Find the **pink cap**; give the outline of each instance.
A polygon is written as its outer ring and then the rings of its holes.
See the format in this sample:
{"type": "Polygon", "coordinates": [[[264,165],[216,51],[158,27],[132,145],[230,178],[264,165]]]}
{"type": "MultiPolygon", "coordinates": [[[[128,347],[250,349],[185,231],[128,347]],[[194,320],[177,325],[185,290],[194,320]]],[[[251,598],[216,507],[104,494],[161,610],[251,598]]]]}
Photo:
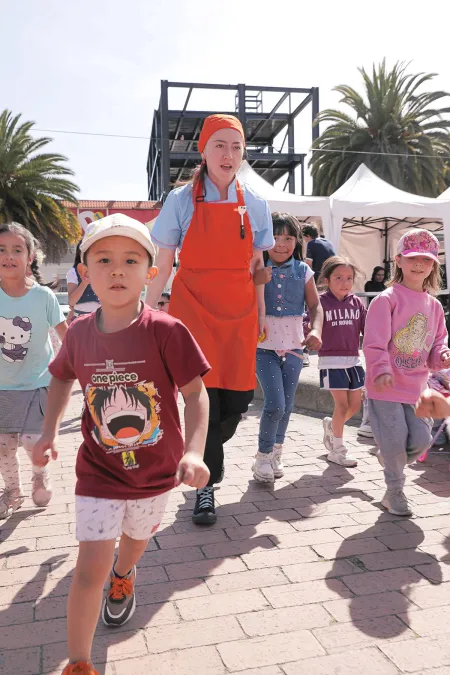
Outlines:
{"type": "Polygon", "coordinates": [[[440,246],[438,239],[430,232],[424,229],[411,229],[401,237],[398,242],[397,249],[398,254],[406,257],[419,256],[427,257],[439,263],[439,258],[438,258],[440,246]]]}

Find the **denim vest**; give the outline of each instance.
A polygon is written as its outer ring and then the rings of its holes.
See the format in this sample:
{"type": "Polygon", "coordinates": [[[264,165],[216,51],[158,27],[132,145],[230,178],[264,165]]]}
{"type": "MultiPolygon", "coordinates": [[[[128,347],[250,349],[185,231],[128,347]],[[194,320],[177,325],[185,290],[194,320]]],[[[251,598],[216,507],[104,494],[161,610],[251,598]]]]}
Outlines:
{"type": "Polygon", "coordinates": [[[272,266],[272,278],[270,282],[265,285],[265,296],[266,314],[270,316],[282,317],[285,316],[303,316],[305,309],[305,277],[308,266],[303,262],[292,258],[279,267],[275,265],[268,259],[266,266],[272,266]]]}
{"type": "MultiPolygon", "coordinates": [[[[83,304],[89,302],[96,302],[100,304],[98,298],[89,284],[84,291],[82,295],[76,304],[83,304]]],[[[80,284],[82,280],[76,268],[75,267],[76,276],[77,274],[78,284],[80,284]]]]}

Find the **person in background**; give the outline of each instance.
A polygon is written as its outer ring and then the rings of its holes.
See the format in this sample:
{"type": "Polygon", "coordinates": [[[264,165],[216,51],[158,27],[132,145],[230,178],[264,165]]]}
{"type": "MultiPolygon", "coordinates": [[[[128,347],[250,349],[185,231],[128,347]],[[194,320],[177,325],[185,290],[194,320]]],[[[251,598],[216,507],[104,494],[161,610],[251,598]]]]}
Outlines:
{"type": "Polygon", "coordinates": [[[88,281],[82,280],[78,270],[78,266],[81,261],[80,247],[81,241],[77,245],[73,267],[69,269],[66,276],[68,292],[68,303],[73,314],[70,318],[71,319],[96,311],[100,306],[99,300],[90,285],[88,281]]]}
{"type": "Polygon", "coordinates": [[[165,293],[162,293],[158,302],[158,309],[163,312],[168,313],[169,311],[169,305],[171,297],[171,294],[167,292],[163,292],[165,293]]]}
{"type": "MultiPolygon", "coordinates": [[[[380,266],[374,267],[371,279],[365,283],[364,290],[367,293],[371,292],[380,293],[386,289],[385,280],[385,271],[384,267],[380,266]]],[[[370,302],[374,299],[369,297],[368,300],[368,305],[370,305],[370,302]]]]}
{"type": "Polygon", "coordinates": [[[329,258],[336,255],[334,248],[330,241],[323,237],[319,237],[319,229],[313,224],[308,224],[303,227],[303,239],[307,242],[306,261],[310,266],[314,273],[316,284],[320,275],[323,264],[329,258]]]}

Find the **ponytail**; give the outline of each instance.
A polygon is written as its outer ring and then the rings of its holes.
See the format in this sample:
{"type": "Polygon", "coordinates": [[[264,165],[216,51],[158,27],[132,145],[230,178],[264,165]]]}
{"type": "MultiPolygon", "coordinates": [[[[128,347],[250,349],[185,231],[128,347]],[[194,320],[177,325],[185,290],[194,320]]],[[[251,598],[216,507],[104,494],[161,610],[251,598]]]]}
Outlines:
{"type": "Polygon", "coordinates": [[[40,272],[40,265],[36,257],[34,257],[30,265],[32,274],[39,285],[45,285],[45,284],[40,272]]]}
{"type": "Polygon", "coordinates": [[[195,194],[198,184],[200,183],[202,187],[202,192],[204,192],[204,180],[207,173],[207,169],[206,162],[202,161],[202,163],[195,168],[193,172],[192,177],[193,193],[195,194]]]}

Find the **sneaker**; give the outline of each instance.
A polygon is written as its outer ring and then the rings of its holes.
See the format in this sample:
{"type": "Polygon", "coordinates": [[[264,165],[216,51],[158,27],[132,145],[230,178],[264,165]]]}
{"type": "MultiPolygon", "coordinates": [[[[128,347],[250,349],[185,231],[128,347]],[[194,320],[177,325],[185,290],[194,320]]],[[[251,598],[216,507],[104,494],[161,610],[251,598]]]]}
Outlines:
{"type": "Polygon", "coordinates": [[[88,662],[84,661],[80,661],[74,664],[68,664],[63,671],[62,675],[99,675],[98,671],[88,662]]]}
{"type": "Polygon", "coordinates": [[[136,566],[130,572],[125,578],[120,578],[112,571],[110,578],[110,586],[106,597],[103,604],[102,615],[102,620],[105,625],[110,626],[121,626],[130,620],[135,611],[136,605],[136,601],[134,587],[136,576],[136,566]]]}
{"type": "Polygon", "coordinates": [[[207,486],[197,490],[197,496],[195,505],[192,516],[193,522],[197,524],[213,524],[218,520],[215,512],[214,493],[214,488],[211,486],[207,486]]]}
{"type": "Polygon", "coordinates": [[[332,421],[330,417],[325,417],[323,420],[323,427],[324,431],[323,442],[325,447],[328,452],[332,451],[333,434],[332,427],[332,421]]]}
{"type": "Polygon", "coordinates": [[[263,483],[273,483],[275,479],[273,465],[272,467],[273,452],[269,453],[262,453],[258,451],[255,457],[255,460],[252,467],[253,475],[256,481],[263,483]]]}
{"type": "Polygon", "coordinates": [[[347,455],[348,450],[343,444],[337,448],[329,452],[327,458],[328,461],[345,467],[357,467],[357,460],[352,457],[347,455]]]}
{"type": "Polygon", "coordinates": [[[398,488],[398,489],[387,490],[381,502],[381,503],[391,514],[401,516],[411,516],[412,512],[405,495],[402,489],[398,488]]]}
{"type": "Polygon", "coordinates": [[[366,438],[374,438],[374,436],[370,425],[368,424],[361,424],[357,431],[357,435],[366,438]]]}
{"type": "Polygon", "coordinates": [[[0,519],[5,519],[21,507],[24,501],[24,497],[19,489],[11,490],[7,490],[5,489],[0,497],[0,519]]]}
{"type": "Polygon", "coordinates": [[[35,505],[39,507],[43,507],[47,506],[51,499],[52,495],[52,487],[50,481],[49,471],[45,469],[42,472],[34,474],[32,478],[32,498],[35,505]]]}
{"type": "Polygon", "coordinates": [[[303,352],[303,367],[307,367],[310,366],[310,360],[309,353],[307,353],[303,352]]]}
{"type": "Polygon", "coordinates": [[[284,466],[282,460],[282,456],[283,444],[275,444],[274,447],[272,460],[273,472],[275,479],[280,478],[284,476],[284,466]]]}

